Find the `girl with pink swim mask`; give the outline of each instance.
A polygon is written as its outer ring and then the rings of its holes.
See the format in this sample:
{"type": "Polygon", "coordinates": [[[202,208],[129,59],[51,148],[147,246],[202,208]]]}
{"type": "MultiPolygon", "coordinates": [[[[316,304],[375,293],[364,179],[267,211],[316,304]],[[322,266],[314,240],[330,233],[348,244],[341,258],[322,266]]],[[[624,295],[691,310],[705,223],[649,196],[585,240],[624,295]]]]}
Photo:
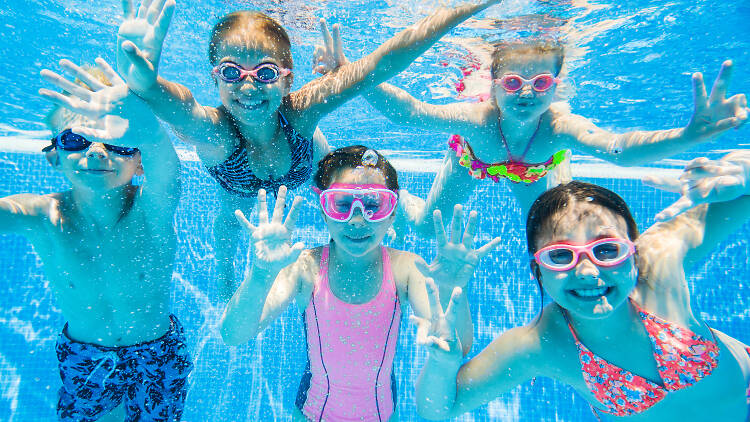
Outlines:
{"type": "MultiPolygon", "coordinates": [[[[255,337],[295,300],[305,322],[309,365],[302,378],[294,412],[298,420],[361,421],[393,421],[398,419],[392,368],[401,317],[408,303],[417,318],[430,318],[431,301],[438,300],[449,311],[467,353],[472,341],[472,324],[467,302],[462,293],[480,259],[499,243],[499,237],[476,250],[472,246],[477,225],[476,211],[470,214],[464,231],[462,208],[455,206],[449,237],[446,233],[439,210],[434,215],[438,254],[431,266],[414,253],[384,247],[381,242],[393,222],[398,199],[397,173],[381,154],[362,146],[351,146],[336,150],[322,159],[315,177],[315,185],[331,240],[327,245],[303,250],[303,244],[291,242],[301,198],[295,198],[285,219],[286,188],[281,187],[270,221],[264,191],[258,194],[259,223],[251,224],[240,211],[236,212],[238,220],[252,236],[254,258],[245,279],[229,302],[222,319],[221,334],[226,344],[242,344],[255,337]]],[[[427,336],[428,326],[418,325],[417,342],[448,348],[437,336],[427,336]]]]}

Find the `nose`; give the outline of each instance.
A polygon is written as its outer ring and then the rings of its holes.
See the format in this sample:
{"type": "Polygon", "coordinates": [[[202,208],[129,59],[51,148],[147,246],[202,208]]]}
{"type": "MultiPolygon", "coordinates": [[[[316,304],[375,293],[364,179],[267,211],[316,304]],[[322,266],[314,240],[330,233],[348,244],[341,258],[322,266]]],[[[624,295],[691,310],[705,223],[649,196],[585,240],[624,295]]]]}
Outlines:
{"type": "Polygon", "coordinates": [[[533,89],[530,84],[524,84],[520,91],[520,92],[519,96],[528,98],[529,97],[533,97],[535,93],[533,89]]]}
{"type": "Polygon", "coordinates": [[[243,80],[240,82],[239,91],[245,94],[251,93],[259,90],[259,89],[254,79],[248,76],[243,80]]]}
{"type": "Polygon", "coordinates": [[[598,278],[600,273],[598,268],[590,259],[586,254],[581,254],[575,268],[575,272],[576,276],[580,279],[590,279],[592,280],[598,278]]]}
{"type": "Polygon", "coordinates": [[[102,143],[92,143],[88,148],[86,152],[86,157],[94,158],[103,159],[107,157],[107,153],[106,149],[102,143]]]}
{"type": "Polygon", "coordinates": [[[353,211],[352,215],[348,222],[350,225],[361,226],[367,223],[363,215],[362,211],[360,207],[356,207],[353,211]]]}

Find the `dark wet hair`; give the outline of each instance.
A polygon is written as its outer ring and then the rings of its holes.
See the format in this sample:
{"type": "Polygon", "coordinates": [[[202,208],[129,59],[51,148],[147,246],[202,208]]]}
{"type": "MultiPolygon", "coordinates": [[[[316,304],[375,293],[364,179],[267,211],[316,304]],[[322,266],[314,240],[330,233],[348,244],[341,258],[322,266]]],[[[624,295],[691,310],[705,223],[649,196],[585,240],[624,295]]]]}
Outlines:
{"type": "MultiPolygon", "coordinates": [[[[365,146],[359,145],[353,145],[336,149],[322,158],[318,164],[318,170],[314,179],[314,183],[319,189],[324,190],[328,188],[341,170],[363,166],[362,160],[365,152],[372,149],[365,146]]],[[[397,173],[395,169],[384,156],[377,151],[373,150],[376,153],[378,158],[376,164],[366,164],[366,166],[371,166],[377,168],[383,175],[385,179],[387,188],[398,194],[399,188],[397,173]]]]}
{"type": "Polygon", "coordinates": [[[547,55],[554,55],[556,60],[554,72],[555,76],[559,75],[563,65],[565,53],[563,44],[559,40],[549,39],[534,39],[528,40],[506,42],[496,44],[492,54],[491,77],[494,79],[501,77],[501,72],[507,65],[507,61],[512,59],[517,56],[528,55],[540,56],[547,55]]]}
{"type": "Polygon", "coordinates": [[[584,202],[598,205],[609,210],[614,214],[620,216],[625,220],[629,239],[634,242],[639,235],[636,223],[625,201],[617,194],[607,189],[597,185],[579,181],[571,181],[571,182],[559,185],[543,193],[532,205],[528,213],[526,225],[527,246],[531,268],[543,299],[543,292],[538,265],[534,260],[533,255],[538,251],[536,241],[540,232],[547,224],[550,218],[570,205],[573,201],[584,202]]]}
{"type": "Polygon", "coordinates": [[[293,63],[291,51],[291,43],[287,32],[276,20],[265,14],[255,11],[245,11],[232,12],[224,16],[216,23],[211,32],[208,53],[209,60],[212,65],[215,65],[219,59],[218,54],[218,50],[224,40],[231,34],[244,31],[256,31],[260,30],[271,40],[276,44],[281,55],[280,59],[282,66],[289,69],[293,69],[293,63]]]}

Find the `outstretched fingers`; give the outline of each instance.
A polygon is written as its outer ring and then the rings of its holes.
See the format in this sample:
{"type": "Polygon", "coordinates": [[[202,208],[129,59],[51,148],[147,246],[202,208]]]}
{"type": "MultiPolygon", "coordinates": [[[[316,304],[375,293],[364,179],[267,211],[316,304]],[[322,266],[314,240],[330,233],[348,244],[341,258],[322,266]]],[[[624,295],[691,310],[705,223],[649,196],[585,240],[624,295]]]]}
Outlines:
{"type": "Polygon", "coordinates": [[[175,0],[166,0],[155,23],[154,28],[155,35],[159,40],[163,40],[165,37],[172,19],[176,5],[175,0]]]}
{"type": "Polygon", "coordinates": [[[322,17],[320,20],[320,27],[321,33],[323,40],[324,45],[326,49],[329,53],[333,52],[333,40],[328,28],[326,20],[322,17]]]}
{"type": "Polygon", "coordinates": [[[68,92],[77,97],[85,101],[90,101],[92,92],[89,90],[70,81],[58,74],[44,68],[40,73],[43,79],[63,90],[68,92]]]}
{"type": "Polygon", "coordinates": [[[286,204],[287,189],[285,185],[280,186],[276,195],[276,200],[271,218],[271,222],[281,224],[283,219],[283,215],[286,204]]]}
{"type": "Polygon", "coordinates": [[[660,222],[667,221],[686,211],[694,206],[693,201],[687,196],[683,196],[672,204],[660,212],[656,215],[655,219],[660,222]]]}
{"type": "Polygon", "coordinates": [[[705,84],[702,73],[697,72],[692,75],[693,92],[694,100],[694,106],[696,111],[705,109],[708,99],[708,93],[707,95],[705,84]]]}
{"type": "Polygon", "coordinates": [[[67,59],[63,59],[59,61],[60,66],[65,70],[65,72],[79,79],[91,88],[92,91],[97,91],[106,88],[106,85],[97,79],[90,73],[81,67],[71,61],[67,59]]]}
{"type": "Polygon", "coordinates": [[[472,249],[474,239],[478,223],[478,213],[475,211],[470,211],[469,217],[463,236],[462,242],[463,246],[467,249],[472,249]]]}
{"type": "Polygon", "coordinates": [[[425,283],[427,288],[429,307],[430,305],[431,318],[433,321],[440,318],[444,317],[444,315],[440,300],[439,290],[433,279],[429,277],[425,279],[425,283]]]}
{"type": "Polygon", "coordinates": [[[447,244],[448,240],[444,224],[442,218],[442,214],[440,210],[435,210],[433,213],[433,221],[436,240],[438,248],[442,248],[447,244]]]}
{"type": "Polygon", "coordinates": [[[642,183],[653,188],[669,192],[680,193],[682,189],[682,183],[679,178],[664,176],[649,175],[642,178],[642,183]]]}
{"type": "Polygon", "coordinates": [[[482,246],[476,250],[477,258],[479,259],[483,258],[499,245],[501,241],[501,237],[496,237],[486,244],[482,246]]]}
{"type": "Polygon", "coordinates": [[[100,57],[95,59],[95,62],[99,67],[108,79],[115,85],[125,84],[125,82],[116,71],[112,68],[110,64],[100,57]]]}
{"type": "Polygon", "coordinates": [[[259,189],[257,196],[257,200],[258,212],[259,224],[267,224],[269,223],[267,203],[266,193],[265,189],[259,189]]]}
{"type": "Polygon", "coordinates": [[[47,100],[55,104],[76,112],[84,112],[82,105],[79,99],[71,96],[66,96],[59,92],[50,90],[45,88],[38,89],[39,94],[47,100]]]}
{"type": "Polygon", "coordinates": [[[242,227],[244,227],[251,235],[255,232],[256,228],[253,224],[249,222],[249,221],[241,210],[237,209],[238,210],[235,210],[234,214],[236,218],[242,227]]]}
{"type": "Polygon", "coordinates": [[[451,332],[454,328],[457,317],[458,310],[460,303],[464,298],[462,289],[459,287],[455,287],[452,292],[450,300],[444,314],[445,319],[449,329],[451,332]]]}
{"type": "Polygon", "coordinates": [[[141,18],[145,19],[147,15],[149,9],[152,2],[152,0],[142,0],[142,1],[137,11],[136,16],[137,18],[141,18]]]}
{"type": "Polygon", "coordinates": [[[727,60],[722,63],[722,66],[718,76],[713,85],[709,99],[710,102],[721,102],[725,98],[732,75],[732,60],[727,60]]]}
{"type": "Polygon", "coordinates": [[[131,19],[136,16],[135,15],[135,11],[133,5],[133,1],[131,0],[122,0],[123,15],[125,19],[131,19]]]}

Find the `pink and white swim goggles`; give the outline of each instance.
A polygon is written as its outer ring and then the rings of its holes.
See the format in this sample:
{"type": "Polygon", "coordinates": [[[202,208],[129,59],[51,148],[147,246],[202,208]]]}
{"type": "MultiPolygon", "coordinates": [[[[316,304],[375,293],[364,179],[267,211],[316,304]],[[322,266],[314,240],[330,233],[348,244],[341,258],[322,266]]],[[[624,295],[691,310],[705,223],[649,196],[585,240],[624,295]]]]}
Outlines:
{"type": "Polygon", "coordinates": [[[596,240],[584,245],[574,245],[562,243],[558,243],[547,246],[541,249],[534,254],[535,261],[546,268],[555,271],[567,271],[575,267],[578,263],[581,254],[586,254],[592,262],[598,266],[607,267],[615,266],[623,262],[635,253],[635,247],[634,243],[626,239],[612,238],[605,238],[596,240]]]}
{"type": "Polygon", "coordinates": [[[398,202],[398,197],[396,193],[388,189],[384,185],[370,184],[361,185],[355,184],[334,183],[327,189],[323,191],[313,187],[314,191],[319,194],[322,210],[328,217],[336,221],[343,222],[348,221],[353,215],[355,208],[359,208],[365,220],[371,222],[381,221],[392,215],[398,202]]]}
{"type": "Polygon", "coordinates": [[[550,89],[555,84],[560,82],[560,79],[549,73],[538,74],[530,79],[526,79],[519,75],[510,73],[504,75],[500,78],[493,81],[499,84],[507,92],[514,93],[522,89],[526,85],[530,85],[535,92],[544,92],[550,89]]]}

